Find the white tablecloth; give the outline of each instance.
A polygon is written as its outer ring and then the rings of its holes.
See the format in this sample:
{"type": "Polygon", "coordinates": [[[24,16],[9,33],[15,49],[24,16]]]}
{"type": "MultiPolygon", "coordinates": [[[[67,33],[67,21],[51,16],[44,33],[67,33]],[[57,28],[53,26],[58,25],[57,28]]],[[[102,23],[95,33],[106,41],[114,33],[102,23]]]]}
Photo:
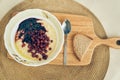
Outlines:
{"type": "MultiPolygon", "coordinates": [[[[119,7],[120,9],[120,0],[74,0],[82,4],[93,12],[98,18],[102,24],[103,25],[108,37],[115,37],[120,36],[120,11],[119,7]]],[[[120,59],[120,50],[118,50],[110,48],[110,62],[109,66],[108,71],[104,80],[120,80],[120,61],[119,63],[120,59]]],[[[2,19],[2,18],[5,14],[6,13],[13,7],[17,4],[23,1],[24,0],[0,0],[0,19],[2,19]]]]}

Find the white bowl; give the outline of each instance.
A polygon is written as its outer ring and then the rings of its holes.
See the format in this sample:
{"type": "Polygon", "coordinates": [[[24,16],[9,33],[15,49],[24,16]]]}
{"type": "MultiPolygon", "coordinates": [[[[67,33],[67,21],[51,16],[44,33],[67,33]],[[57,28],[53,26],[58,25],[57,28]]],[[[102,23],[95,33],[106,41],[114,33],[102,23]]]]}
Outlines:
{"type": "Polygon", "coordinates": [[[39,66],[47,64],[56,58],[57,56],[60,52],[62,48],[64,41],[64,33],[61,27],[61,25],[57,18],[53,15],[47,11],[39,9],[29,9],[22,11],[17,14],[12,18],[11,19],[7,25],[5,30],[4,37],[5,46],[8,52],[13,59],[19,63],[20,63],[27,66],[39,66]],[[50,24],[55,28],[57,34],[55,35],[57,35],[56,48],[55,47],[54,52],[49,55],[47,60],[35,61],[28,60],[23,57],[19,55],[19,53],[16,49],[14,44],[15,44],[14,40],[15,38],[15,34],[18,28],[18,26],[20,23],[21,22],[26,19],[31,18],[31,17],[45,20],[46,21],[50,24]]]}

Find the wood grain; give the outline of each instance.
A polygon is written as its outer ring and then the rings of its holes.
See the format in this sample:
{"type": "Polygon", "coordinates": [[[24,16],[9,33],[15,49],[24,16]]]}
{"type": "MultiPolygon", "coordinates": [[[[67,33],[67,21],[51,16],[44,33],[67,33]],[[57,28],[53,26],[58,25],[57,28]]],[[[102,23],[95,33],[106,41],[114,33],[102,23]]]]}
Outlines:
{"type": "MultiPolygon", "coordinates": [[[[93,57],[90,65],[84,66],[64,66],[48,65],[37,67],[28,67],[17,63],[16,61],[8,59],[6,55],[7,55],[7,51],[4,46],[3,36],[5,27],[8,22],[11,18],[11,14],[14,12],[23,10],[31,8],[38,8],[47,10],[51,12],[64,13],[74,14],[87,16],[91,18],[93,21],[94,30],[97,36],[98,36],[101,38],[106,38],[106,35],[104,30],[101,24],[97,18],[87,9],[80,4],[77,3],[72,0],[36,0],[28,1],[30,0],[25,0],[25,1],[20,4],[19,4],[9,11],[8,12],[1,21],[0,24],[1,29],[0,30],[1,34],[0,35],[1,39],[0,37],[0,80],[38,80],[103,80],[107,70],[109,62],[109,50],[107,46],[102,45],[95,48],[93,57]]],[[[73,33],[70,34],[74,34],[74,31],[73,33]]],[[[78,29],[80,28],[78,27],[77,27],[78,29]]]]}
{"type": "MultiPolygon", "coordinates": [[[[84,31],[85,34],[87,32],[89,34],[88,32],[92,30],[93,32],[92,28],[93,30],[93,23],[92,19],[86,16],[78,15],[69,14],[61,13],[53,13],[58,19],[61,23],[66,19],[68,19],[71,23],[72,27],[70,28],[72,28],[70,34],[69,34],[67,42],[68,42],[68,46],[67,49],[68,53],[66,54],[68,54],[67,59],[67,64],[65,65],[75,65],[73,66],[77,65],[75,66],[82,65],[86,65],[90,64],[90,62],[91,60],[86,60],[89,62],[85,62],[79,61],[75,55],[74,51],[73,50],[73,39],[75,34],[78,33],[82,33],[84,31]],[[78,28],[79,26],[79,30],[78,28]]],[[[56,59],[49,63],[50,64],[59,65],[63,65],[63,50],[62,50],[56,59]]],[[[9,56],[8,56],[9,58],[11,57],[9,56]]],[[[16,11],[15,13],[17,13],[16,11]]],[[[92,59],[92,57],[90,58],[92,59]]]]}

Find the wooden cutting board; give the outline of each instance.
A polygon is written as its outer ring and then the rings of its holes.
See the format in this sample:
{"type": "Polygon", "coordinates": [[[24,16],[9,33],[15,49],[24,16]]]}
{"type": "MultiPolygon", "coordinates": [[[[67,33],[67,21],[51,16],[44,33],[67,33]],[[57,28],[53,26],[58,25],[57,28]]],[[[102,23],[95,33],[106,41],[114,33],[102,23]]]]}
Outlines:
{"type": "MultiPolygon", "coordinates": [[[[88,62],[84,63],[78,60],[76,55],[75,54],[73,48],[74,50],[73,45],[73,39],[75,34],[83,32],[83,26],[85,28],[86,26],[86,31],[88,31],[87,28],[92,27],[93,27],[93,23],[92,19],[86,16],[78,15],[69,14],[61,13],[53,13],[53,15],[55,15],[61,23],[66,19],[70,20],[72,26],[70,34],[68,36],[67,43],[68,41],[67,47],[68,45],[67,50],[67,64],[65,65],[72,65],[76,66],[81,65],[81,66],[91,64],[88,62]]],[[[55,60],[54,60],[48,64],[60,65],[63,65],[63,48],[62,50],[55,60]]],[[[8,54],[8,58],[13,59],[9,56],[8,54]]],[[[85,34],[85,30],[84,28],[84,32],[85,34]]],[[[17,13],[16,11],[15,13],[17,13]]]]}
{"type": "Polygon", "coordinates": [[[8,12],[0,22],[0,38],[1,36],[0,41],[0,80],[38,80],[103,80],[107,70],[109,62],[109,50],[107,46],[102,45],[95,48],[93,57],[90,65],[84,66],[67,66],[49,65],[51,64],[47,65],[38,67],[28,67],[17,63],[16,61],[8,59],[6,55],[7,53],[7,52],[4,46],[3,36],[5,27],[8,22],[11,18],[11,14],[14,12],[23,10],[31,8],[38,8],[47,10],[51,12],[67,13],[72,14],[82,15],[90,17],[93,21],[93,24],[96,35],[101,38],[106,38],[106,35],[104,30],[101,24],[97,18],[87,9],[80,4],[77,3],[72,0],[34,0],[25,0],[25,1],[20,4],[19,4],[9,11],[8,12]]]}

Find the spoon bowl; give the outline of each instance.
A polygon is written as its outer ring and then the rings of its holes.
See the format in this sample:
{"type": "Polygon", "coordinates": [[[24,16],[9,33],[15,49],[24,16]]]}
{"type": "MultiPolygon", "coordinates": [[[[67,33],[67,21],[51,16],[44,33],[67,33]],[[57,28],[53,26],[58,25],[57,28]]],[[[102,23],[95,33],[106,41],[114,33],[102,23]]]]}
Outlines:
{"type": "Polygon", "coordinates": [[[64,29],[64,34],[68,34],[71,30],[71,26],[70,21],[66,19],[63,23],[62,25],[63,31],[64,29]]]}

